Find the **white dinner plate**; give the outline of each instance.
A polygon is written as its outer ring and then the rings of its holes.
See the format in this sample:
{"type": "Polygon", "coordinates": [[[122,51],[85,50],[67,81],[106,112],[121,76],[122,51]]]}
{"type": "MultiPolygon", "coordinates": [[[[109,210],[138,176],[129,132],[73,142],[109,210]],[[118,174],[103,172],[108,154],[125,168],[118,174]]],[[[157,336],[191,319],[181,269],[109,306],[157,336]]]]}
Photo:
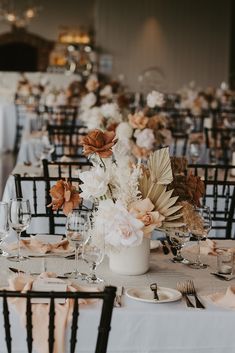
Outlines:
{"type": "Polygon", "coordinates": [[[165,287],[159,287],[158,290],[159,301],[154,299],[153,298],[153,293],[149,287],[146,287],[142,288],[130,288],[126,291],[126,295],[130,298],[139,301],[151,303],[156,303],[156,304],[172,302],[180,300],[182,296],[180,292],[174,289],[165,287]]]}

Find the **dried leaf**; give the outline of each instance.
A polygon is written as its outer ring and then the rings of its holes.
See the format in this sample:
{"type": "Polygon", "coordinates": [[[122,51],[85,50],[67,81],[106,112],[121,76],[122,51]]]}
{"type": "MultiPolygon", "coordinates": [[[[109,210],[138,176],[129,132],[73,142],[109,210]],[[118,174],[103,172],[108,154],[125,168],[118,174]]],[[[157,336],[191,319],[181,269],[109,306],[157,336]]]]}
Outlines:
{"type": "Polygon", "coordinates": [[[170,184],[172,182],[173,178],[170,159],[169,152],[169,148],[163,148],[161,149],[156,151],[150,155],[149,159],[147,164],[149,169],[152,182],[155,183],[166,185],[170,184]]]}

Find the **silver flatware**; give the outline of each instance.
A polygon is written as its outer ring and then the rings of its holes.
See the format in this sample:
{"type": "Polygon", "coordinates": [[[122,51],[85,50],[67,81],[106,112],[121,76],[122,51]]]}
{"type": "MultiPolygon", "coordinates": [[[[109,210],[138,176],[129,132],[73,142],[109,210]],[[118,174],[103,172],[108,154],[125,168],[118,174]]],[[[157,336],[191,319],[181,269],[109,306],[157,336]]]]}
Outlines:
{"type": "Polygon", "coordinates": [[[194,296],[196,305],[196,307],[201,309],[205,309],[205,306],[204,305],[200,300],[197,295],[196,290],[194,284],[195,283],[191,280],[187,280],[187,294],[190,295],[194,296]]]}
{"type": "Polygon", "coordinates": [[[154,299],[159,300],[159,297],[157,291],[158,287],[157,289],[157,283],[154,283],[150,284],[150,289],[153,291],[154,295],[154,299]]]}
{"type": "Polygon", "coordinates": [[[185,283],[186,282],[178,282],[177,285],[177,289],[180,293],[181,291],[182,296],[185,300],[187,306],[193,308],[195,308],[194,304],[192,303],[188,297],[187,292],[187,287],[185,283]]]}
{"type": "Polygon", "coordinates": [[[233,276],[229,277],[225,275],[217,273],[211,273],[211,274],[220,279],[226,281],[230,281],[234,279],[235,279],[235,276],[233,276]]]}
{"type": "Polygon", "coordinates": [[[116,296],[114,302],[114,307],[122,307],[122,297],[124,293],[124,287],[122,286],[120,287],[118,287],[116,292],[116,296]]]}

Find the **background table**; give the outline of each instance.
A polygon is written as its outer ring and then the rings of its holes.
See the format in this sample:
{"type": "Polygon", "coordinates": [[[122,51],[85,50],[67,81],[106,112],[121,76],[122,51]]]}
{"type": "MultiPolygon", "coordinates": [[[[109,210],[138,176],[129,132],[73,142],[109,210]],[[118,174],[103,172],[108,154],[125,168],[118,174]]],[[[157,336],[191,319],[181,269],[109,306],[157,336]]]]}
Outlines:
{"type": "MultiPolygon", "coordinates": [[[[235,325],[235,311],[218,307],[204,300],[206,310],[188,308],[183,301],[165,304],[152,304],[138,302],[124,296],[122,308],[114,308],[108,351],[110,353],[154,353],[180,353],[184,352],[191,353],[230,353],[235,351],[234,329],[235,325]]],[[[125,289],[132,287],[144,287],[155,281],[161,286],[175,288],[178,280],[193,279],[198,290],[199,295],[203,296],[216,291],[224,291],[229,284],[216,278],[209,274],[215,269],[216,257],[210,256],[202,259],[211,265],[207,270],[193,270],[182,264],[173,264],[170,260],[171,255],[164,256],[159,250],[151,253],[150,271],[143,276],[122,276],[111,273],[108,267],[107,258],[98,269],[98,274],[105,278],[107,284],[124,285],[125,289]]],[[[94,343],[98,324],[98,308],[97,303],[82,309],[79,318],[78,343],[77,352],[84,353],[93,352],[94,343]]],[[[13,325],[12,330],[17,330],[17,335],[13,343],[16,353],[25,352],[25,337],[18,315],[12,310],[13,325]]],[[[73,269],[74,261],[49,257],[47,264],[49,271],[65,272],[73,269]]],[[[0,263],[0,277],[1,285],[6,285],[8,276],[7,267],[13,264],[2,257],[0,263]]],[[[42,270],[42,259],[32,259],[22,264],[22,268],[34,271],[42,270]]],[[[219,245],[235,246],[235,241],[218,241],[219,245]]],[[[0,314],[0,342],[3,342],[2,318],[0,314]]],[[[81,261],[80,266],[81,271],[88,271],[88,266],[81,261]]],[[[0,353],[6,352],[2,343],[0,353]]]]}

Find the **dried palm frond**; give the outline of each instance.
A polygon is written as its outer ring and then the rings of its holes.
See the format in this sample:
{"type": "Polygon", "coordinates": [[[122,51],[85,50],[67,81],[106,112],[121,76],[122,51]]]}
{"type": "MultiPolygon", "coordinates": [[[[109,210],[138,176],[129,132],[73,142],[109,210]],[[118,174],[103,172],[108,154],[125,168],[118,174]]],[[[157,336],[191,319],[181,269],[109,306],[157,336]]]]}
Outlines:
{"type": "Polygon", "coordinates": [[[168,148],[163,148],[154,152],[154,153],[150,155],[147,165],[149,169],[151,179],[153,183],[156,183],[166,185],[170,184],[172,182],[173,178],[170,159],[169,152],[169,148],[167,147],[168,148]]]}

